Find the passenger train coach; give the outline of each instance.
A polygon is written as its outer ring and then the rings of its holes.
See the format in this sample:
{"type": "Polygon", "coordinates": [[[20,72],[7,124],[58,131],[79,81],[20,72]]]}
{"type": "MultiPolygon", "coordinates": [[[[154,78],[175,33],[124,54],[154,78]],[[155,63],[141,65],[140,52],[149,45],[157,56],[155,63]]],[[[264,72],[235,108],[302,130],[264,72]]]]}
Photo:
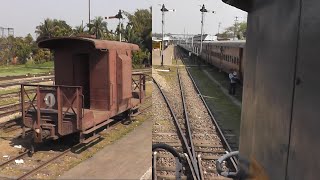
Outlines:
{"type": "Polygon", "coordinates": [[[198,56],[204,61],[209,64],[213,65],[219,69],[224,72],[229,73],[231,69],[233,69],[238,72],[240,80],[244,79],[243,78],[243,74],[245,58],[245,40],[242,40],[238,41],[223,41],[207,42],[203,42],[202,52],[200,55],[200,42],[196,42],[192,44],[191,43],[187,44],[180,44],[181,47],[188,51],[193,53],[193,54],[198,56]]]}

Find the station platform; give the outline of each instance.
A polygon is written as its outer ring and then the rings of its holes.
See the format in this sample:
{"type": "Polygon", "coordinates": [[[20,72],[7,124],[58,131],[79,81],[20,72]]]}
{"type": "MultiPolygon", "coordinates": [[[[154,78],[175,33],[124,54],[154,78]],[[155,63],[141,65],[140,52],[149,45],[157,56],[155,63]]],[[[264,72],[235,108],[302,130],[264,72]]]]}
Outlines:
{"type": "MultiPolygon", "coordinates": [[[[164,51],[164,60],[163,64],[166,65],[172,65],[172,59],[174,55],[173,52],[174,54],[174,47],[173,45],[169,45],[164,51]]],[[[161,50],[153,50],[152,53],[152,65],[161,65],[161,50]]]]}
{"type": "Polygon", "coordinates": [[[68,171],[59,177],[58,179],[152,179],[151,165],[152,157],[152,152],[151,148],[152,140],[152,127],[153,123],[152,120],[146,120],[145,122],[113,144],[107,146],[101,150],[92,157],[84,161],[68,171]]]}

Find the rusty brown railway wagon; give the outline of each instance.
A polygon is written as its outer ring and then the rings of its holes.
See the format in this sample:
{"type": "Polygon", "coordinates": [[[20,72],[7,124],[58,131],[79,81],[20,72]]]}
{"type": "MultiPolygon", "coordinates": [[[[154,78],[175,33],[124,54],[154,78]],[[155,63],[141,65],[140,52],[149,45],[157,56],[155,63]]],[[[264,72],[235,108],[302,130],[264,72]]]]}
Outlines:
{"type": "Polygon", "coordinates": [[[34,136],[34,142],[39,143],[49,139],[57,139],[64,136],[78,132],[80,136],[79,141],[83,143],[89,142],[95,136],[91,136],[95,131],[111,122],[114,117],[120,114],[130,114],[133,109],[137,109],[138,105],[143,102],[145,95],[145,75],[141,73],[132,73],[132,52],[140,48],[136,45],[127,43],[78,37],[64,37],[60,38],[54,38],[41,41],[37,44],[41,48],[47,48],[54,52],[55,85],[41,85],[21,84],[21,102],[28,101],[27,104],[22,103],[22,117],[24,126],[32,129],[34,136]],[[34,91],[25,91],[30,88],[34,91]]]}

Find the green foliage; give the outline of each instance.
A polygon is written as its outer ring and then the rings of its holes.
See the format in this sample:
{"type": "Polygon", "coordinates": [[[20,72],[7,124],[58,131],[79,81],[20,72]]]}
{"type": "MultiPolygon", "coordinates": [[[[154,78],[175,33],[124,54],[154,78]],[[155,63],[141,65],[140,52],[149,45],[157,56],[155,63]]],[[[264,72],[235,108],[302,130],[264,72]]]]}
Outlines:
{"type": "Polygon", "coordinates": [[[24,66],[27,68],[44,68],[53,69],[54,65],[54,61],[49,61],[42,63],[38,64],[40,63],[36,64],[34,60],[29,60],[29,62],[28,60],[24,66]]]}
{"type": "Polygon", "coordinates": [[[49,38],[54,37],[68,36],[72,34],[72,28],[63,20],[61,20],[46,18],[43,23],[36,27],[36,31],[35,32],[38,36],[38,40],[41,39],[49,38]]]}
{"type": "MultiPolygon", "coordinates": [[[[124,12],[130,22],[125,26],[122,24],[117,26],[116,31],[109,31],[107,27],[107,22],[100,16],[95,18],[87,25],[88,29],[82,25],[74,27],[74,29],[63,20],[53,19],[47,18],[37,26],[35,32],[38,36],[37,41],[44,39],[55,37],[85,35],[96,35],[97,39],[118,40],[120,31],[122,35],[122,38],[127,42],[139,45],[141,50],[135,53],[134,52],[133,61],[134,66],[142,66],[142,60],[149,57],[152,47],[152,40],[151,36],[152,28],[152,17],[151,6],[150,9],[138,9],[132,14],[124,12]]],[[[9,64],[26,64],[26,66],[32,66],[41,64],[53,60],[52,54],[50,51],[38,48],[36,43],[30,34],[25,37],[14,37],[0,38],[0,65],[9,64]]]]}
{"type": "Polygon", "coordinates": [[[127,12],[123,13],[128,17],[129,22],[127,26],[126,25],[125,33],[124,35],[126,40],[131,43],[138,44],[143,50],[147,49],[150,53],[152,49],[152,34],[151,36],[152,30],[152,10],[150,6],[150,9],[139,9],[132,14],[131,14],[127,12]]]}
{"type": "Polygon", "coordinates": [[[238,39],[244,39],[246,38],[246,34],[247,24],[246,22],[239,22],[241,23],[236,23],[233,25],[225,29],[226,30],[222,33],[218,35],[221,37],[226,38],[232,38],[235,34],[238,39]]]}
{"type": "Polygon", "coordinates": [[[45,62],[49,61],[53,59],[52,56],[52,55],[49,50],[42,49],[38,49],[36,54],[35,55],[33,59],[35,64],[41,64],[45,62]]]}
{"type": "Polygon", "coordinates": [[[107,22],[104,21],[103,17],[99,16],[100,17],[95,17],[95,19],[93,20],[91,20],[90,24],[87,25],[89,29],[89,33],[91,34],[95,34],[98,40],[99,39],[104,39],[108,37],[108,33],[107,22]]]}
{"type": "Polygon", "coordinates": [[[141,50],[138,50],[140,51],[133,52],[132,62],[133,68],[139,68],[143,67],[143,66],[142,62],[144,58],[149,58],[150,54],[151,53],[146,50],[145,51],[141,50]]]}
{"type": "Polygon", "coordinates": [[[84,26],[82,24],[80,25],[75,27],[72,31],[73,31],[73,35],[75,36],[80,35],[87,34],[87,31],[86,31],[84,26]]]}
{"type": "Polygon", "coordinates": [[[0,64],[7,64],[8,61],[10,65],[11,64],[24,64],[31,56],[37,48],[37,47],[31,35],[29,34],[25,37],[16,37],[10,36],[6,38],[2,38],[0,41],[1,47],[2,47],[0,53],[0,64]]]}

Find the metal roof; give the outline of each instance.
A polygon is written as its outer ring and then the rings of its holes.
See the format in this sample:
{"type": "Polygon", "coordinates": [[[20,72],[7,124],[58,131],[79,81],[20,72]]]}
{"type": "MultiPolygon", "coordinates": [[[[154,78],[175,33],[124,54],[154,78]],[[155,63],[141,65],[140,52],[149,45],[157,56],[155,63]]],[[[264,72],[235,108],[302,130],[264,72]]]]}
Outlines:
{"type": "Polygon", "coordinates": [[[215,45],[217,45],[222,46],[220,45],[231,47],[245,47],[246,41],[244,40],[238,40],[236,41],[217,41],[207,42],[203,42],[203,44],[210,44],[208,43],[215,45]]]}
{"type": "MultiPolygon", "coordinates": [[[[244,11],[249,12],[253,3],[252,0],[221,0],[225,3],[235,7],[244,11]]],[[[265,1],[260,1],[263,2],[265,1]]]]}
{"type": "Polygon", "coordinates": [[[128,43],[116,41],[103,40],[97,39],[88,38],[80,37],[59,37],[55,38],[52,38],[44,40],[39,41],[38,44],[39,47],[42,48],[56,49],[57,48],[63,44],[67,43],[68,42],[76,43],[77,42],[86,42],[90,44],[96,49],[103,49],[113,50],[118,49],[135,50],[139,50],[139,46],[135,44],[128,43]]]}

